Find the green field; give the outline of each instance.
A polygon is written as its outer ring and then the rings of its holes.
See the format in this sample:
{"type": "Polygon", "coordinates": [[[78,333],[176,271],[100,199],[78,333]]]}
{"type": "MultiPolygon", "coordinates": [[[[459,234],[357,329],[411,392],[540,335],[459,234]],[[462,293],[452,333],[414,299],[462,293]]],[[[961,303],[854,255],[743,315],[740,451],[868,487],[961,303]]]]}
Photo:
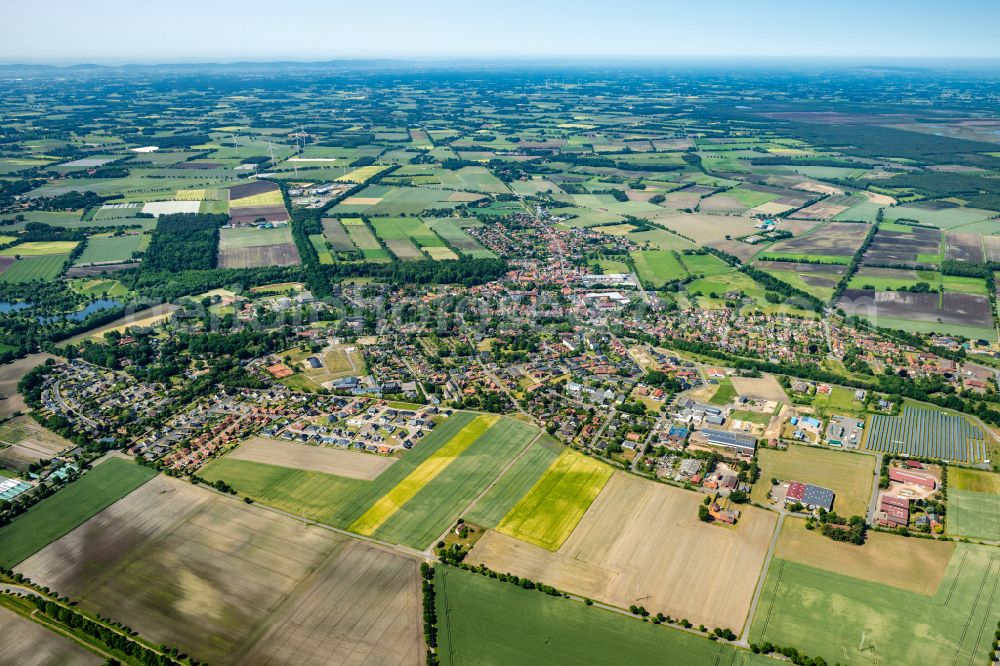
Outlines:
{"type": "Polygon", "coordinates": [[[265,504],[311,519],[394,542],[424,548],[440,535],[501,471],[537,435],[537,427],[504,417],[484,431],[477,429],[459,451],[447,454],[448,448],[474,420],[475,414],[459,412],[438,426],[418,445],[373,481],[350,479],[327,474],[286,468],[223,457],[204,468],[201,475],[211,481],[224,480],[243,494],[265,504]]]}
{"type": "Polygon", "coordinates": [[[74,265],[79,265],[99,263],[118,262],[128,260],[137,252],[143,249],[148,244],[149,236],[143,235],[124,235],[120,236],[102,236],[89,238],[86,246],[74,265]]]}
{"type": "Polygon", "coordinates": [[[354,522],[377,500],[387,493],[474,419],[474,413],[458,412],[438,426],[414,448],[373,481],[351,479],[318,472],[311,472],[223,457],[202,468],[201,476],[211,481],[224,480],[243,494],[268,505],[308,518],[342,528],[354,522]]]}
{"type": "Polygon", "coordinates": [[[288,226],[261,229],[254,227],[224,228],[220,230],[219,247],[220,252],[230,249],[275,245],[292,242],[291,231],[288,226]]]}
{"type": "Polygon", "coordinates": [[[438,623],[439,657],[444,666],[472,665],[575,666],[582,664],[611,666],[621,664],[679,666],[762,666],[772,662],[769,658],[667,627],[650,624],[573,601],[554,597],[451,567],[437,565],[434,579],[438,623]]]}
{"type": "Polygon", "coordinates": [[[111,279],[97,278],[78,278],[80,279],[69,280],[68,285],[73,291],[92,298],[106,297],[111,298],[122,298],[127,297],[132,293],[120,281],[111,279]]]}
{"type": "Polygon", "coordinates": [[[534,444],[527,450],[486,495],[479,499],[476,505],[464,516],[467,521],[485,528],[494,528],[513,507],[532,487],[560,454],[562,448],[560,444],[548,436],[544,436],[540,441],[534,444]]]}
{"type": "Polygon", "coordinates": [[[334,218],[327,218],[322,220],[323,230],[323,234],[333,250],[339,252],[351,252],[357,250],[340,221],[334,218]]]}
{"type": "Polygon", "coordinates": [[[497,530],[508,535],[550,550],[557,550],[568,537],[612,475],[612,469],[603,463],[571,450],[565,450],[552,464],[525,495],[498,524],[497,530]]]}
{"type": "Polygon", "coordinates": [[[460,455],[430,482],[425,485],[374,532],[376,538],[424,549],[437,538],[460,516],[462,511],[498,476],[505,466],[531,442],[539,431],[535,426],[516,420],[503,418],[480,436],[460,455]]]}
{"type": "Polygon", "coordinates": [[[638,250],[630,253],[635,265],[638,276],[644,282],[659,287],[669,282],[682,279],[689,275],[673,251],[657,250],[638,250]]]}
{"type": "Polygon", "coordinates": [[[949,487],[948,491],[946,528],[948,533],[956,536],[978,538],[990,540],[1000,540],[1000,495],[966,490],[949,487]]]}
{"type": "Polygon", "coordinates": [[[155,470],[118,458],[111,458],[96,466],[76,481],[37,504],[6,526],[0,528],[0,565],[11,568],[47,545],[63,536],[156,475],[155,470]]]}
{"type": "Polygon", "coordinates": [[[367,225],[359,218],[346,218],[341,221],[351,241],[362,253],[367,261],[386,262],[390,260],[390,255],[381,245],[367,225]]]}
{"type": "Polygon", "coordinates": [[[709,276],[727,272],[730,270],[730,266],[714,255],[710,254],[702,255],[681,255],[681,260],[691,275],[700,275],[709,276]]]}
{"type": "Polygon", "coordinates": [[[811,404],[816,408],[818,416],[841,415],[863,415],[865,411],[865,403],[855,400],[855,390],[847,388],[834,386],[828,394],[816,393],[811,404]]]}
{"type": "Polygon", "coordinates": [[[68,254],[58,255],[37,256],[19,259],[0,274],[0,282],[11,284],[25,283],[34,280],[51,280],[57,278],[62,273],[64,265],[69,258],[68,254]]]}
{"type": "Polygon", "coordinates": [[[0,256],[16,256],[24,258],[31,257],[38,257],[54,255],[65,255],[72,252],[79,243],[76,241],[39,241],[37,242],[27,242],[0,250],[0,256]]]}
{"type": "Polygon", "coordinates": [[[753,208],[773,200],[779,198],[777,194],[747,189],[742,187],[739,187],[723,192],[724,195],[732,196],[742,205],[748,208],[753,208]]]}
{"type": "Polygon", "coordinates": [[[494,258],[495,254],[484,247],[450,218],[430,218],[425,221],[426,225],[454,248],[463,254],[475,258],[494,258]]]}
{"type": "Polygon", "coordinates": [[[717,389],[708,402],[717,405],[725,405],[731,402],[737,395],[736,390],[730,378],[721,379],[717,389]]]}
{"type": "Polygon", "coordinates": [[[334,259],[327,245],[325,238],[323,234],[313,234],[309,236],[309,240],[317,253],[318,259],[320,264],[334,264],[334,259]]]}
{"type": "Polygon", "coordinates": [[[889,585],[866,581],[777,558],[772,560],[750,635],[750,641],[795,646],[800,652],[814,657],[821,656],[829,663],[866,665],[959,664],[988,663],[990,644],[1000,616],[1000,595],[996,594],[1000,578],[1000,565],[994,548],[959,543],[935,595],[928,596],[889,585]]]}

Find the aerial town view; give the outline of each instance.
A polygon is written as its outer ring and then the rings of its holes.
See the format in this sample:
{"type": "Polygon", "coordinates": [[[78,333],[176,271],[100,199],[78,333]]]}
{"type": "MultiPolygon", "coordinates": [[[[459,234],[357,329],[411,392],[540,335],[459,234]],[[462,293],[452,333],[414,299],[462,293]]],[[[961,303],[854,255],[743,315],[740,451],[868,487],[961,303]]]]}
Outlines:
{"type": "Polygon", "coordinates": [[[675,3],[431,3],[175,2],[168,8],[105,0],[86,3],[41,0],[5,9],[9,35],[0,46],[0,665],[383,665],[984,666],[1000,662],[1000,44],[1000,7],[984,2],[717,3],[711,8],[675,3]]]}

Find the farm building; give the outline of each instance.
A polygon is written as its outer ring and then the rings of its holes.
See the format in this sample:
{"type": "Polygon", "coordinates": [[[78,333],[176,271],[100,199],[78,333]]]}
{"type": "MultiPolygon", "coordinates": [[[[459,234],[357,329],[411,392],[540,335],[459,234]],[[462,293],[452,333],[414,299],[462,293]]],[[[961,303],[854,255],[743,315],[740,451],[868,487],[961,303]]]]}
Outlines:
{"type": "Polygon", "coordinates": [[[909,500],[905,498],[888,496],[882,496],[880,503],[880,511],[882,515],[878,518],[878,522],[884,526],[899,527],[904,527],[908,524],[909,516],[909,500]]]}
{"type": "Polygon", "coordinates": [[[789,485],[785,498],[785,504],[793,504],[797,502],[813,510],[820,508],[831,512],[834,498],[834,494],[832,490],[810,484],[793,481],[789,485]]]}
{"type": "Polygon", "coordinates": [[[705,429],[701,431],[706,438],[709,444],[724,447],[740,455],[749,457],[753,455],[756,449],[756,440],[753,436],[712,429],[705,429]]]}
{"type": "Polygon", "coordinates": [[[902,483],[910,483],[928,488],[932,490],[936,489],[937,483],[934,478],[895,467],[890,467],[888,474],[891,481],[902,483]]]}
{"type": "Polygon", "coordinates": [[[0,500],[10,501],[26,491],[31,489],[32,485],[18,479],[9,478],[0,482],[0,500]]]}

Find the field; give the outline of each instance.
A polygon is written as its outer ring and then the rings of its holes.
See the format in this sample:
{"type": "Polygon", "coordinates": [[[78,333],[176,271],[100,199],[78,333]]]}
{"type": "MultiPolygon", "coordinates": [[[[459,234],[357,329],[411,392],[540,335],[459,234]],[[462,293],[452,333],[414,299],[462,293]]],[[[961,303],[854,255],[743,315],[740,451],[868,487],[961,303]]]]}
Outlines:
{"type": "Polygon", "coordinates": [[[688,273],[673,252],[660,250],[644,250],[640,251],[634,251],[630,253],[635,264],[638,275],[643,282],[659,287],[669,282],[685,278],[688,273]]]}
{"type": "Polygon", "coordinates": [[[418,445],[372,481],[366,481],[233,459],[227,456],[205,467],[201,475],[210,480],[223,479],[243,494],[286,511],[335,526],[373,535],[378,538],[423,548],[442,533],[520,451],[538,434],[535,427],[505,418],[484,430],[479,429],[493,417],[477,422],[474,414],[459,412],[440,424],[418,445]]]}
{"type": "Polygon", "coordinates": [[[73,251],[78,244],[78,241],[52,241],[44,242],[40,241],[38,242],[27,242],[1,250],[0,251],[0,256],[39,257],[53,255],[66,255],[73,251]]]}
{"type": "Polygon", "coordinates": [[[51,280],[59,277],[68,258],[69,254],[53,254],[19,259],[0,274],[0,282],[15,284],[30,282],[34,280],[51,280]]]}
{"type": "Polygon", "coordinates": [[[346,174],[335,179],[341,182],[362,183],[366,182],[388,167],[375,165],[371,165],[357,168],[346,174]]]}
{"type": "Polygon", "coordinates": [[[252,437],[227,455],[228,459],[243,460],[289,468],[321,472],[349,478],[372,480],[396,462],[395,458],[374,455],[355,451],[332,448],[323,448],[300,443],[261,437],[252,437]]]}
{"type": "Polygon", "coordinates": [[[799,651],[814,657],[821,656],[829,663],[892,665],[962,663],[983,663],[988,660],[989,649],[1000,614],[1000,598],[996,594],[1000,572],[993,548],[958,543],[943,578],[934,595],[926,595],[778,558],[772,561],[750,636],[751,641],[767,640],[782,645],[795,645],[799,651]]]}
{"type": "Polygon", "coordinates": [[[308,237],[310,242],[317,254],[318,260],[320,264],[334,264],[334,259],[327,245],[325,238],[323,234],[313,234],[308,237]]]}
{"type": "Polygon", "coordinates": [[[197,659],[219,664],[246,663],[398,663],[419,664],[422,660],[422,641],[418,624],[419,594],[416,560],[321,529],[306,529],[297,520],[161,475],[23,563],[18,569],[39,583],[81,600],[82,609],[123,620],[153,642],[177,646],[197,659]]]}
{"type": "Polygon", "coordinates": [[[570,450],[565,450],[503,519],[497,527],[498,531],[526,542],[552,550],[557,550],[565,542],[612,475],[611,467],[570,450]]]}
{"type": "Polygon", "coordinates": [[[651,482],[619,472],[615,474],[565,542],[555,553],[495,531],[488,531],[476,544],[467,561],[476,564],[482,562],[496,571],[507,571],[621,607],[639,603],[654,613],[660,612],[710,626],[728,627],[738,632],[745,622],[760,570],[763,565],[776,520],[775,514],[747,506],[736,528],[706,524],[697,518],[701,494],[651,482]]]}
{"type": "Polygon", "coordinates": [[[371,535],[405,504],[415,497],[418,492],[440,474],[480,436],[497,421],[498,417],[477,416],[476,418],[421,464],[376,502],[358,519],[347,528],[364,535],[371,535]]]}
{"type": "Polygon", "coordinates": [[[29,509],[0,530],[0,565],[10,568],[66,534],[156,475],[155,471],[118,458],[111,458],[83,475],[80,479],[29,509]]]}
{"type": "Polygon", "coordinates": [[[390,261],[390,255],[381,245],[368,226],[359,218],[343,218],[341,222],[350,240],[363,254],[365,259],[369,261],[390,261]]]}
{"type": "Polygon", "coordinates": [[[6,418],[21,410],[25,409],[26,405],[22,397],[17,391],[17,385],[23,376],[35,367],[42,364],[49,359],[58,359],[49,353],[36,353],[4,365],[0,365],[0,418],[6,418]]]}
{"type": "Polygon", "coordinates": [[[836,286],[847,266],[836,264],[818,264],[783,262],[757,261],[755,267],[766,272],[774,277],[815,296],[825,301],[830,299],[836,286]]]}
{"type": "Polygon", "coordinates": [[[333,208],[334,213],[358,214],[417,215],[426,209],[454,208],[464,202],[481,198],[483,196],[433,188],[395,187],[383,185],[370,185],[356,195],[346,198],[333,208]]]}
{"type": "Polygon", "coordinates": [[[552,597],[457,569],[438,565],[435,569],[435,587],[439,628],[439,655],[443,666],[477,665],[574,666],[581,664],[605,665],[658,663],[667,666],[741,666],[766,664],[769,660],[727,645],[713,642],[673,629],[640,622],[575,602],[552,597]]]}
{"type": "Polygon", "coordinates": [[[833,509],[841,516],[865,515],[870,496],[876,459],[871,455],[854,454],[804,446],[790,445],[787,450],[761,449],[757,454],[762,477],[753,487],[750,498],[761,503],[766,503],[772,477],[785,482],[796,481],[812,484],[831,489],[835,494],[833,509]]]}
{"type": "Polygon", "coordinates": [[[895,535],[871,531],[867,535],[865,544],[861,546],[834,541],[813,530],[806,529],[804,518],[786,517],[774,555],[777,558],[796,562],[834,573],[850,572],[852,576],[875,583],[888,585],[920,594],[933,596],[941,583],[955,549],[955,542],[924,539],[905,539],[895,535]]]}
{"type": "Polygon", "coordinates": [[[22,472],[28,471],[29,466],[43,460],[47,461],[58,455],[75,447],[73,443],[48,430],[29,417],[21,416],[0,424],[0,470],[4,467],[22,472]]]}
{"type": "Polygon", "coordinates": [[[126,315],[110,323],[95,329],[89,330],[61,342],[60,346],[72,344],[78,344],[84,340],[104,341],[104,333],[114,330],[123,332],[130,327],[150,327],[169,318],[179,306],[172,304],[162,304],[126,315]]]}
{"type": "Polygon", "coordinates": [[[300,261],[299,255],[288,226],[269,229],[245,228],[227,228],[220,231],[218,262],[219,268],[248,268],[270,266],[285,266],[298,265],[300,261]]]}
{"type": "Polygon", "coordinates": [[[401,260],[407,260],[423,258],[422,249],[433,259],[437,260],[446,259],[456,259],[457,257],[436,234],[420,218],[375,218],[371,222],[376,234],[383,240],[388,248],[401,260]]]}
{"type": "Polygon", "coordinates": [[[946,528],[949,534],[964,537],[974,537],[991,540],[1000,540],[1000,475],[987,472],[955,467],[948,467],[948,491],[946,528]]]}
{"type": "Polygon", "coordinates": [[[291,364],[297,366],[300,372],[290,377],[305,387],[306,390],[318,390],[326,383],[339,378],[352,375],[365,374],[365,364],[363,355],[356,345],[334,345],[321,352],[314,354],[310,351],[304,351],[298,348],[294,348],[284,351],[281,356],[290,356],[291,364]],[[312,368],[305,360],[311,357],[316,357],[320,359],[322,364],[322,368],[312,368]]]}
{"type": "Polygon", "coordinates": [[[338,220],[334,218],[326,218],[322,220],[323,234],[333,250],[339,252],[351,252],[357,250],[344,228],[338,220]]]}
{"type": "Polygon", "coordinates": [[[88,651],[71,640],[46,629],[39,624],[16,613],[0,606],[0,636],[4,637],[0,644],[0,663],[16,665],[50,665],[71,664],[75,666],[95,666],[104,663],[104,659],[88,651]]]}
{"type": "Polygon", "coordinates": [[[230,209],[236,209],[249,207],[272,206],[284,206],[284,200],[280,191],[276,189],[271,191],[263,192],[236,199],[231,199],[229,203],[230,209]]]}
{"type": "Polygon", "coordinates": [[[475,505],[464,517],[468,522],[487,528],[494,528],[513,507],[531,488],[558,457],[563,447],[559,443],[546,436],[531,446],[504,475],[490,491],[478,501],[475,505]]]}
{"type": "Polygon", "coordinates": [[[828,394],[816,393],[811,402],[818,416],[842,415],[857,415],[862,418],[865,411],[865,406],[863,402],[855,400],[855,391],[848,388],[833,386],[828,394]]]}
{"type": "Polygon", "coordinates": [[[809,233],[777,243],[768,250],[768,256],[776,255],[796,257],[837,258],[848,260],[860,246],[870,229],[870,225],[838,222],[830,222],[817,227],[809,233]]]}
{"type": "Polygon", "coordinates": [[[131,235],[92,237],[88,239],[87,245],[73,265],[79,265],[120,262],[131,258],[134,254],[142,249],[144,245],[148,244],[149,236],[133,234],[131,235]]]}
{"type": "Polygon", "coordinates": [[[87,277],[68,281],[69,287],[76,292],[89,297],[125,298],[129,296],[131,292],[120,281],[111,279],[99,278],[91,279],[87,277]]]}

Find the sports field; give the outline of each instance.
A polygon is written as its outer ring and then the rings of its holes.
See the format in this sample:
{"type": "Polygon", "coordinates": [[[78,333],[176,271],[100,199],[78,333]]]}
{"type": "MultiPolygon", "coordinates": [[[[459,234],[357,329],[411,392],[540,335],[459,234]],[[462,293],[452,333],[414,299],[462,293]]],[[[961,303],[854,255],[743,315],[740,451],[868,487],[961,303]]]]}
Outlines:
{"type": "Polygon", "coordinates": [[[738,632],[745,622],[776,522],[775,514],[747,506],[735,528],[708,524],[697,519],[701,494],[647,481],[621,472],[615,474],[562,546],[554,552],[492,530],[487,532],[475,545],[467,561],[473,564],[484,563],[494,570],[514,573],[623,608],[633,604],[711,627],[727,627],[738,632]]]}
{"type": "Polygon", "coordinates": [[[24,562],[18,569],[34,580],[80,600],[82,610],[122,619],[154,643],[174,645],[198,660],[221,664],[248,663],[345,664],[396,663],[417,665],[422,662],[422,640],[419,624],[418,562],[414,559],[322,529],[307,528],[298,521],[182,481],[161,475],[24,562]]]}
{"type": "Polygon", "coordinates": [[[12,567],[69,532],[155,476],[156,472],[120,458],[111,458],[95,467],[76,481],[32,507],[0,530],[0,565],[8,568],[12,567]]]}
{"type": "Polygon", "coordinates": [[[55,254],[53,255],[34,256],[17,260],[0,274],[0,282],[12,284],[26,283],[35,280],[51,280],[59,277],[65,264],[69,258],[69,254],[55,254]]]}
{"type": "Polygon", "coordinates": [[[592,503],[612,476],[612,468],[602,463],[567,448],[552,464],[524,496],[498,524],[498,531],[523,541],[556,551],[569,536],[592,503]]]}
{"type": "Polygon", "coordinates": [[[434,579],[438,615],[439,658],[445,666],[471,665],[576,665],[660,664],[667,666],[762,666],[771,660],[731,646],[715,642],[671,628],[641,622],[577,602],[553,597],[458,569],[438,565],[434,579]]]}
{"type": "Polygon", "coordinates": [[[130,235],[90,237],[86,246],[73,265],[83,265],[99,263],[108,263],[125,261],[147,246],[150,236],[134,234],[130,235]]]}
{"type": "Polygon", "coordinates": [[[955,664],[986,663],[1000,613],[1000,597],[996,594],[1000,576],[1000,561],[993,547],[957,544],[943,579],[933,595],[919,594],[893,586],[850,577],[850,571],[836,573],[778,558],[772,560],[750,636],[750,641],[768,640],[779,645],[794,645],[802,653],[822,657],[829,663],[868,665],[955,664]]]}
{"type": "Polygon", "coordinates": [[[751,493],[751,499],[763,504],[767,502],[772,477],[784,482],[795,481],[817,485],[833,490],[835,494],[833,509],[841,516],[865,515],[870,497],[875,466],[875,456],[843,452],[806,446],[790,445],[787,450],[764,449],[758,450],[758,462],[761,472],[760,480],[754,486],[751,493]]]}
{"type": "Polygon", "coordinates": [[[555,440],[548,436],[543,436],[540,440],[531,446],[504,475],[490,491],[478,501],[474,507],[464,517],[468,522],[487,528],[494,528],[513,507],[531,488],[558,457],[563,447],[555,440]]]}

